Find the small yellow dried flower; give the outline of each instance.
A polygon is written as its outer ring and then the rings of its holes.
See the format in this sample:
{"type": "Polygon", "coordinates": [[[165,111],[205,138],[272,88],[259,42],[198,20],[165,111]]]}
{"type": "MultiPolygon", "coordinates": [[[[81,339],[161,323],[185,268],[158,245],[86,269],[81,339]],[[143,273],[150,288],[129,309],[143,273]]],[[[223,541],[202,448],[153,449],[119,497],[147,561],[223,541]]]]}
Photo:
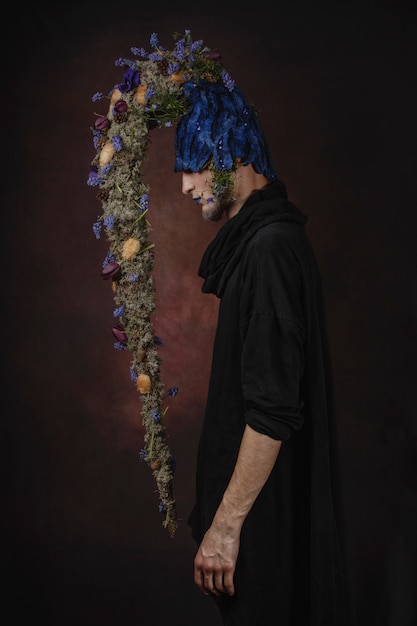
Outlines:
{"type": "Polygon", "coordinates": [[[138,104],[142,106],[146,106],[146,100],[145,95],[146,97],[147,86],[145,85],[139,85],[137,89],[135,97],[138,104]]]}
{"type": "Polygon", "coordinates": [[[151,388],[151,380],[149,376],[145,374],[139,374],[137,380],[137,388],[140,393],[145,394],[149,393],[149,392],[151,388]]]}
{"type": "Polygon", "coordinates": [[[113,92],[110,99],[110,109],[112,110],[116,102],[121,99],[122,95],[122,93],[117,87],[113,92]]]}
{"type": "Polygon", "coordinates": [[[187,75],[182,72],[177,71],[177,72],[172,73],[170,77],[173,82],[177,84],[182,84],[186,82],[187,80],[187,75]]]}
{"type": "Polygon", "coordinates": [[[135,238],[131,237],[124,242],[122,250],[122,255],[123,259],[129,260],[139,252],[140,248],[140,241],[135,238]]]}
{"type": "Polygon", "coordinates": [[[115,150],[111,141],[107,141],[104,145],[100,152],[99,159],[99,163],[100,167],[103,167],[109,163],[112,159],[114,155],[115,151],[115,150]]]}

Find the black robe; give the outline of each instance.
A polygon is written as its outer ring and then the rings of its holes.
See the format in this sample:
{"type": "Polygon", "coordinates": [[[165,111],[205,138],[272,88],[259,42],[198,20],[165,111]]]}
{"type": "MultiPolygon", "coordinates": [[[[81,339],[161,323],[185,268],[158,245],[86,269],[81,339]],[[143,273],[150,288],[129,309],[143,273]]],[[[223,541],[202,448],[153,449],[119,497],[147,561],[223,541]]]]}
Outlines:
{"type": "Polygon", "coordinates": [[[203,291],[221,298],[205,417],[198,449],[195,505],[188,521],[198,545],[210,525],[233,471],[245,425],[283,442],[277,463],[244,522],[235,576],[235,595],[216,598],[224,623],[230,626],[345,626],[349,624],[341,525],[341,498],[330,358],[320,275],[314,254],[305,232],[306,217],[288,200],[284,184],[276,182],[253,194],[236,215],[225,223],[207,249],[200,264],[199,275],[204,278],[203,291]]]}

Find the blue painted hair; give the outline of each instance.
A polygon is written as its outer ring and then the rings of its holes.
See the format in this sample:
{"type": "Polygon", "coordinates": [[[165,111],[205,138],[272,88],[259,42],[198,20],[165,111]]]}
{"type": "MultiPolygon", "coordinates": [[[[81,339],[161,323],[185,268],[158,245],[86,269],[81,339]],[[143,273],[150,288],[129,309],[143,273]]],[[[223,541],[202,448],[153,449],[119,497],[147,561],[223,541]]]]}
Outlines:
{"type": "Polygon", "coordinates": [[[235,167],[236,159],[240,158],[243,165],[252,164],[256,172],[265,175],[269,181],[277,180],[269,149],[256,114],[236,84],[231,91],[219,82],[213,83],[204,79],[196,83],[189,81],[183,85],[184,94],[190,102],[190,109],[180,120],[176,128],[175,145],[176,158],[174,172],[187,171],[198,172],[206,168],[210,159],[213,159],[215,168],[220,171],[231,170],[235,167]]]}

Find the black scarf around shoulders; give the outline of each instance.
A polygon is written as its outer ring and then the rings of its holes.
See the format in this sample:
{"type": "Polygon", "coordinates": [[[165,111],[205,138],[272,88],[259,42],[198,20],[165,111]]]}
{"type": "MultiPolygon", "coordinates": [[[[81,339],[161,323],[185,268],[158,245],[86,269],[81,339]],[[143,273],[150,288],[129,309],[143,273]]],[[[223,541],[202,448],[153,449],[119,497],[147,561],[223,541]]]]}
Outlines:
{"type": "Polygon", "coordinates": [[[204,281],[202,288],[203,293],[212,293],[221,298],[228,279],[239,260],[248,242],[258,229],[271,223],[279,221],[292,221],[304,226],[308,219],[288,199],[285,186],[282,182],[278,181],[269,184],[262,189],[255,191],[246,201],[238,213],[224,224],[206,250],[201,261],[198,274],[204,281]]]}

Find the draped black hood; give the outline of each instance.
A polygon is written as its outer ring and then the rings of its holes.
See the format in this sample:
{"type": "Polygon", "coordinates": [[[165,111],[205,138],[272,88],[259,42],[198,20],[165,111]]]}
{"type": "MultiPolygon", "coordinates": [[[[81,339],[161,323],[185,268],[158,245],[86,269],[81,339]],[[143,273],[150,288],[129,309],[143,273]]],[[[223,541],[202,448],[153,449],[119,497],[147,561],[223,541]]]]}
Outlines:
{"type": "Polygon", "coordinates": [[[198,275],[205,279],[201,290],[205,293],[214,293],[217,297],[221,298],[229,277],[239,261],[248,242],[259,229],[271,223],[279,221],[295,222],[304,227],[307,220],[306,216],[301,213],[299,209],[288,200],[285,186],[282,182],[278,181],[269,184],[264,188],[253,193],[247,200],[238,213],[224,224],[206,250],[204,254],[199,268],[198,275]]]}

